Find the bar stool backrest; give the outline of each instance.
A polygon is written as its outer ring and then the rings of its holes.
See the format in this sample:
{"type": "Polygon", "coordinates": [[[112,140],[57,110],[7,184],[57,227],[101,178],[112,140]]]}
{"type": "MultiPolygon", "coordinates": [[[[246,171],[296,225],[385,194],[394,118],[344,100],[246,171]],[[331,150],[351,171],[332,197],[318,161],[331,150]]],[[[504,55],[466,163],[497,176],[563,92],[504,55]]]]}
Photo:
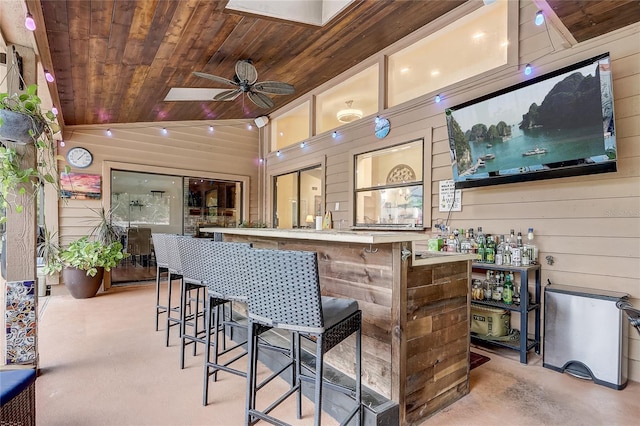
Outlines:
{"type": "Polygon", "coordinates": [[[324,328],[318,270],[317,257],[316,252],[261,249],[255,249],[248,252],[242,270],[249,288],[248,307],[249,316],[252,320],[269,326],[311,333],[322,333],[324,328]]]}
{"type": "Polygon", "coordinates": [[[206,280],[205,267],[202,260],[202,247],[206,240],[199,238],[181,237],[177,239],[178,245],[178,250],[182,267],[183,277],[189,281],[203,284],[206,280]]]}
{"type": "Polygon", "coordinates": [[[210,291],[214,293],[223,299],[232,300],[246,300],[247,294],[246,284],[242,279],[241,269],[246,267],[245,260],[248,252],[252,251],[250,243],[226,242],[221,242],[205,240],[201,247],[201,258],[204,268],[206,278],[205,280],[210,291]]]}
{"type": "Polygon", "coordinates": [[[156,260],[156,264],[160,267],[168,268],[168,256],[166,244],[166,236],[169,234],[157,233],[152,233],[152,237],[155,255],[156,260]]]}
{"type": "MultiPolygon", "coordinates": [[[[179,253],[178,246],[178,239],[183,237],[176,234],[166,234],[165,233],[166,237],[165,241],[168,258],[168,266],[171,272],[182,275],[183,269],[179,253]]],[[[191,238],[190,236],[185,238],[191,238]]]]}

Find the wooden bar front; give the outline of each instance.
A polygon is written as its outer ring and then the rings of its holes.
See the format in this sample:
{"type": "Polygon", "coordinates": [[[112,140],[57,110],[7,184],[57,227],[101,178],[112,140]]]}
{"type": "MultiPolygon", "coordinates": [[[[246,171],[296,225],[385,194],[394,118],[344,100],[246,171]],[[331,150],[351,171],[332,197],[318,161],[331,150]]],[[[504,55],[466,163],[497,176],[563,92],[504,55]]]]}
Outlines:
{"type": "MultiPolygon", "coordinates": [[[[465,256],[436,258],[423,264],[410,255],[414,238],[398,237],[392,242],[368,243],[314,240],[306,234],[302,237],[291,230],[273,230],[273,237],[263,230],[255,235],[245,228],[241,234],[236,234],[233,229],[224,229],[224,241],[252,242],[255,248],[314,251],[318,253],[320,278],[323,295],[356,299],[363,313],[363,335],[362,368],[363,384],[399,405],[399,424],[406,425],[416,424],[465,395],[469,392],[469,359],[470,327],[469,320],[470,304],[469,299],[470,261],[465,256]]],[[[352,337],[327,354],[326,362],[353,377],[354,373],[354,341],[352,337]]],[[[348,232],[341,231],[342,239],[348,240],[348,232]]]]}

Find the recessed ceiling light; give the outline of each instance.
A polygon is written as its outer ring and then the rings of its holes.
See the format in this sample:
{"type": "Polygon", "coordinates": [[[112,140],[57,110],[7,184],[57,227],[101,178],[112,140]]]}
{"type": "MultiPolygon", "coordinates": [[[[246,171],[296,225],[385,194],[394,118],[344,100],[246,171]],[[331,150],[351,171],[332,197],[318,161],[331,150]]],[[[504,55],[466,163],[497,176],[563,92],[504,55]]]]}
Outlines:
{"type": "Polygon", "coordinates": [[[431,70],[431,75],[432,77],[436,77],[436,76],[440,75],[440,71],[438,70],[433,70],[432,72],[431,70]]]}

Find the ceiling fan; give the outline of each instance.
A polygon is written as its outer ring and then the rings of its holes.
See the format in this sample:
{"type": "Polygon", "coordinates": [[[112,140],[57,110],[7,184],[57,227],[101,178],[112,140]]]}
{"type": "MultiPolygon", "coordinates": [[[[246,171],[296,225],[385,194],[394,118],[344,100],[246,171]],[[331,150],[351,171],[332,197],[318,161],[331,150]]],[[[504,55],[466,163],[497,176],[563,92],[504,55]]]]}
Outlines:
{"type": "Polygon", "coordinates": [[[289,95],[295,92],[294,86],[287,83],[275,81],[265,81],[256,83],[258,74],[256,69],[252,64],[250,60],[238,60],[235,66],[235,74],[232,80],[222,77],[200,72],[193,72],[194,75],[212,80],[227,85],[236,86],[236,88],[224,91],[214,96],[213,100],[218,101],[230,101],[234,100],[243,93],[246,93],[249,99],[260,108],[273,108],[274,102],[265,94],[280,95],[289,95]]]}

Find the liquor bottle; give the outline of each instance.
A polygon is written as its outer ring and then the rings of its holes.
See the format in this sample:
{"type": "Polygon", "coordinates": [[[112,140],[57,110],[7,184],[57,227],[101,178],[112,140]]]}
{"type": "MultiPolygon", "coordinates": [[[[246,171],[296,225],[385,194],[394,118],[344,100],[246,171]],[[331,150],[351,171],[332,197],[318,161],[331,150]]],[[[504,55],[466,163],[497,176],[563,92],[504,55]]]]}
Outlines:
{"type": "Polygon", "coordinates": [[[505,281],[502,293],[502,301],[506,304],[512,304],[513,302],[513,291],[514,289],[512,281],[511,273],[510,273],[506,275],[505,281]]]}
{"type": "Polygon", "coordinates": [[[497,265],[501,265],[503,264],[504,254],[505,248],[504,235],[502,235],[498,237],[497,241],[495,257],[495,264],[497,265]]]}
{"type": "Polygon", "coordinates": [[[477,245],[475,239],[474,233],[474,229],[473,228],[469,228],[469,238],[471,242],[471,249],[470,253],[474,253],[473,254],[477,253],[477,245]]]}
{"type": "Polygon", "coordinates": [[[494,279],[493,286],[494,284],[492,295],[492,300],[495,301],[502,301],[503,283],[503,282],[500,271],[496,271],[494,275],[494,279]]]}
{"type": "Polygon", "coordinates": [[[483,282],[483,299],[487,300],[491,300],[492,291],[493,287],[491,281],[491,276],[490,272],[492,271],[487,270],[486,273],[486,277],[484,281],[483,282]]]}
{"type": "MultiPolygon", "coordinates": [[[[504,245],[503,260],[503,265],[511,265],[511,248],[510,241],[510,237],[506,240],[505,241],[504,245]]],[[[513,232],[513,231],[514,230],[510,231],[513,232]]]]}
{"type": "Polygon", "coordinates": [[[486,258],[485,247],[486,242],[484,233],[482,231],[482,227],[478,227],[478,232],[476,237],[477,249],[476,257],[476,261],[480,263],[484,263],[486,262],[486,258]]]}
{"type": "Polygon", "coordinates": [[[512,248],[512,265],[515,266],[522,266],[522,254],[523,248],[522,237],[521,232],[518,232],[518,234],[516,238],[516,244],[515,248],[512,248]]]}
{"type": "Polygon", "coordinates": [[[537,264],[538,260],[538,251],[537,247],[534,242],[534,237],[533,228],[528,228],[527,241],[524,247],[527,252],[528,252],[530,264],[537,264]]]}
{"type": "Polygon", "coordinates": [[[461,242],[460,245],[460,249],[461,253],[463,253],[468,254],[473,252],[473,244],[470,238],[469,230],[468,232],[467,230],[465,237],[461,242]]]}
{"type": "Polygon", "coordinates": [[[509,264],[513,266],[520,266],[513,263],[515,262],[514,257],[517,257],[519,262],[520,257],[517,245],[517,240],[515,236],[515,233],[513,229],[510,230],[510,235],[508,241],[509,248],[510,252],[510,260],[511,260],[509,264]]]}
{"type": "Polygon", "coordinates": [[[488,236],[486,245],[485,250],[485,257],[486,263],[493,264],[495,263],[495,257],[496,245],[493,236],[488,236]]]}
{"type": "Polygon", "coordinates": [[[459,247],[458,230],[454,228],[454,231],[449,233],[449,235],[447,241],[447,246],[446,251],[449,252],[460,252],[459,247]]]}

